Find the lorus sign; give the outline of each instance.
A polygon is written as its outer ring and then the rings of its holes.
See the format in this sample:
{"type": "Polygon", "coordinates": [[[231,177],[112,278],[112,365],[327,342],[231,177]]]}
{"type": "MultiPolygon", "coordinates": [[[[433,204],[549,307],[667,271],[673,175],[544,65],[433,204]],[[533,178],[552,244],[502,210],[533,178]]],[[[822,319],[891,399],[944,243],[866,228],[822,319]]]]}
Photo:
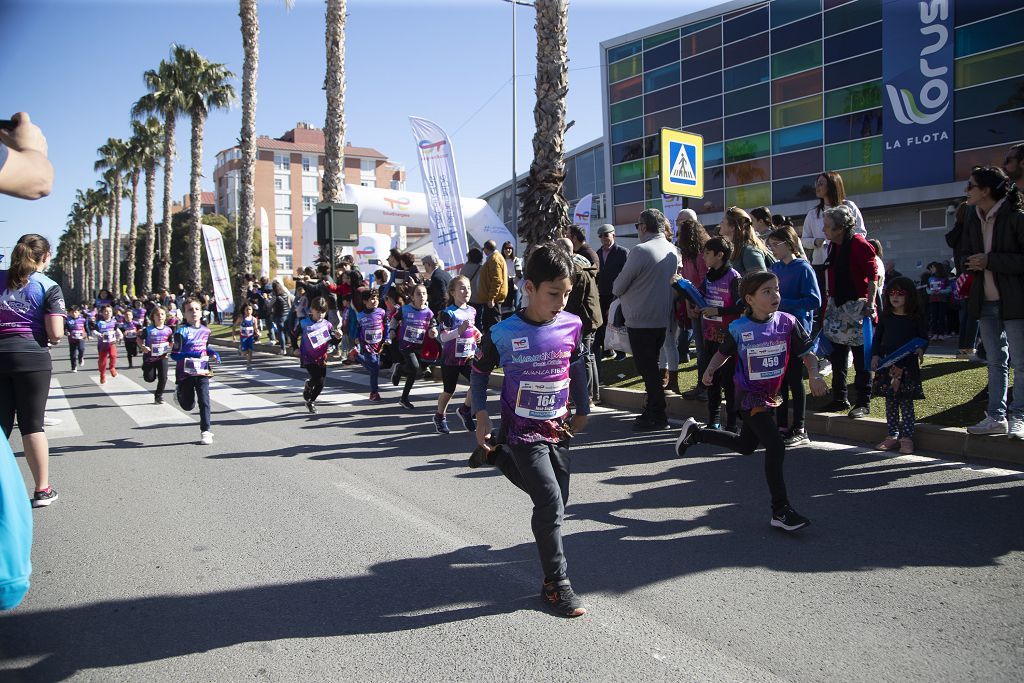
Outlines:
{"type": "Polygon", "coordinates": [[[883,186],[886,190],[945,183],[953,181],[953,70],[954,58],[953,35],[953,0],[933,0],[914,2],[906,0],[885,0],[883,7],[883,77],[885,88],[883,128],[884,150],[883,186]]]}

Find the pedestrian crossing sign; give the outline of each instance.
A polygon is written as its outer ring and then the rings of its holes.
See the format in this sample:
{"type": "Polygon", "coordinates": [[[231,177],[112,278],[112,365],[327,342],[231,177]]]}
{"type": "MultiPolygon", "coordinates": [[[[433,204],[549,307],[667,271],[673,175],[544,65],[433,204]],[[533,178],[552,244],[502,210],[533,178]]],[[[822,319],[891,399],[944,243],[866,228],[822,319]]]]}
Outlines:
{"type": "Polygon", "coordinates": [[[667,128],[662,128],[660,149],[661,163],[661,182],[663,194],[699,198],[704,196],[703,162],[703,136],[667,128]]]}

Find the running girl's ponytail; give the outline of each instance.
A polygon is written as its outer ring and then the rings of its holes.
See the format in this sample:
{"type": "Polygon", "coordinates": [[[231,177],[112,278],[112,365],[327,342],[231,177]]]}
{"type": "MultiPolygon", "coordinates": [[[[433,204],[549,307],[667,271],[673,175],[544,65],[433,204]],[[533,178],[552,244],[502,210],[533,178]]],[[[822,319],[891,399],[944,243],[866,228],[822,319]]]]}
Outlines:
{"type": "Polygon", "coordinates": [[[49,242],[42,236],[38,234],[26,234],[20,238],[10,255],[10,266],[8,270],[8,289],[12,291],[26,286],[32,274],[37,272],[51,250],[49,242]]]}

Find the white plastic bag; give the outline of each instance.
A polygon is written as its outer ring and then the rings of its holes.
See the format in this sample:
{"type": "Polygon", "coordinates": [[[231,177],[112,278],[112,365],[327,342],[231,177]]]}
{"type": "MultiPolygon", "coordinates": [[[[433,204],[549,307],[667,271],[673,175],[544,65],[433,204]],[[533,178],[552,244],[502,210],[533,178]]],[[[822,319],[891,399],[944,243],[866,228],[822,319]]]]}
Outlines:
{"type": "Polygon", "coordinates": [[[618,351],[626,353],[631,353],[630,343],[627,330],[625,326],[620,327],[613,324],[620,302],[616,299],[611,303],[607,319],[608,323],[605,330],[604,349],[609,350],[618,351]]]}

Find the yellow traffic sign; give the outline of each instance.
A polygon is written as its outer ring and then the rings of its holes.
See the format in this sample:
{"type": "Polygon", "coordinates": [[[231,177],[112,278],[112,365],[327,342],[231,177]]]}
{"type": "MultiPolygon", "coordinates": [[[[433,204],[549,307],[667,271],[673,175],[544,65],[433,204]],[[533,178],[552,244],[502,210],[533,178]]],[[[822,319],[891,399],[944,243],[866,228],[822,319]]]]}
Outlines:
{"type": "Polygon", "coordinates": [[[704,196],[703,136],[667,128],[662,128],[660,149],[661,167],[661,185],[663,194],[699,198],[704,196]]]}

